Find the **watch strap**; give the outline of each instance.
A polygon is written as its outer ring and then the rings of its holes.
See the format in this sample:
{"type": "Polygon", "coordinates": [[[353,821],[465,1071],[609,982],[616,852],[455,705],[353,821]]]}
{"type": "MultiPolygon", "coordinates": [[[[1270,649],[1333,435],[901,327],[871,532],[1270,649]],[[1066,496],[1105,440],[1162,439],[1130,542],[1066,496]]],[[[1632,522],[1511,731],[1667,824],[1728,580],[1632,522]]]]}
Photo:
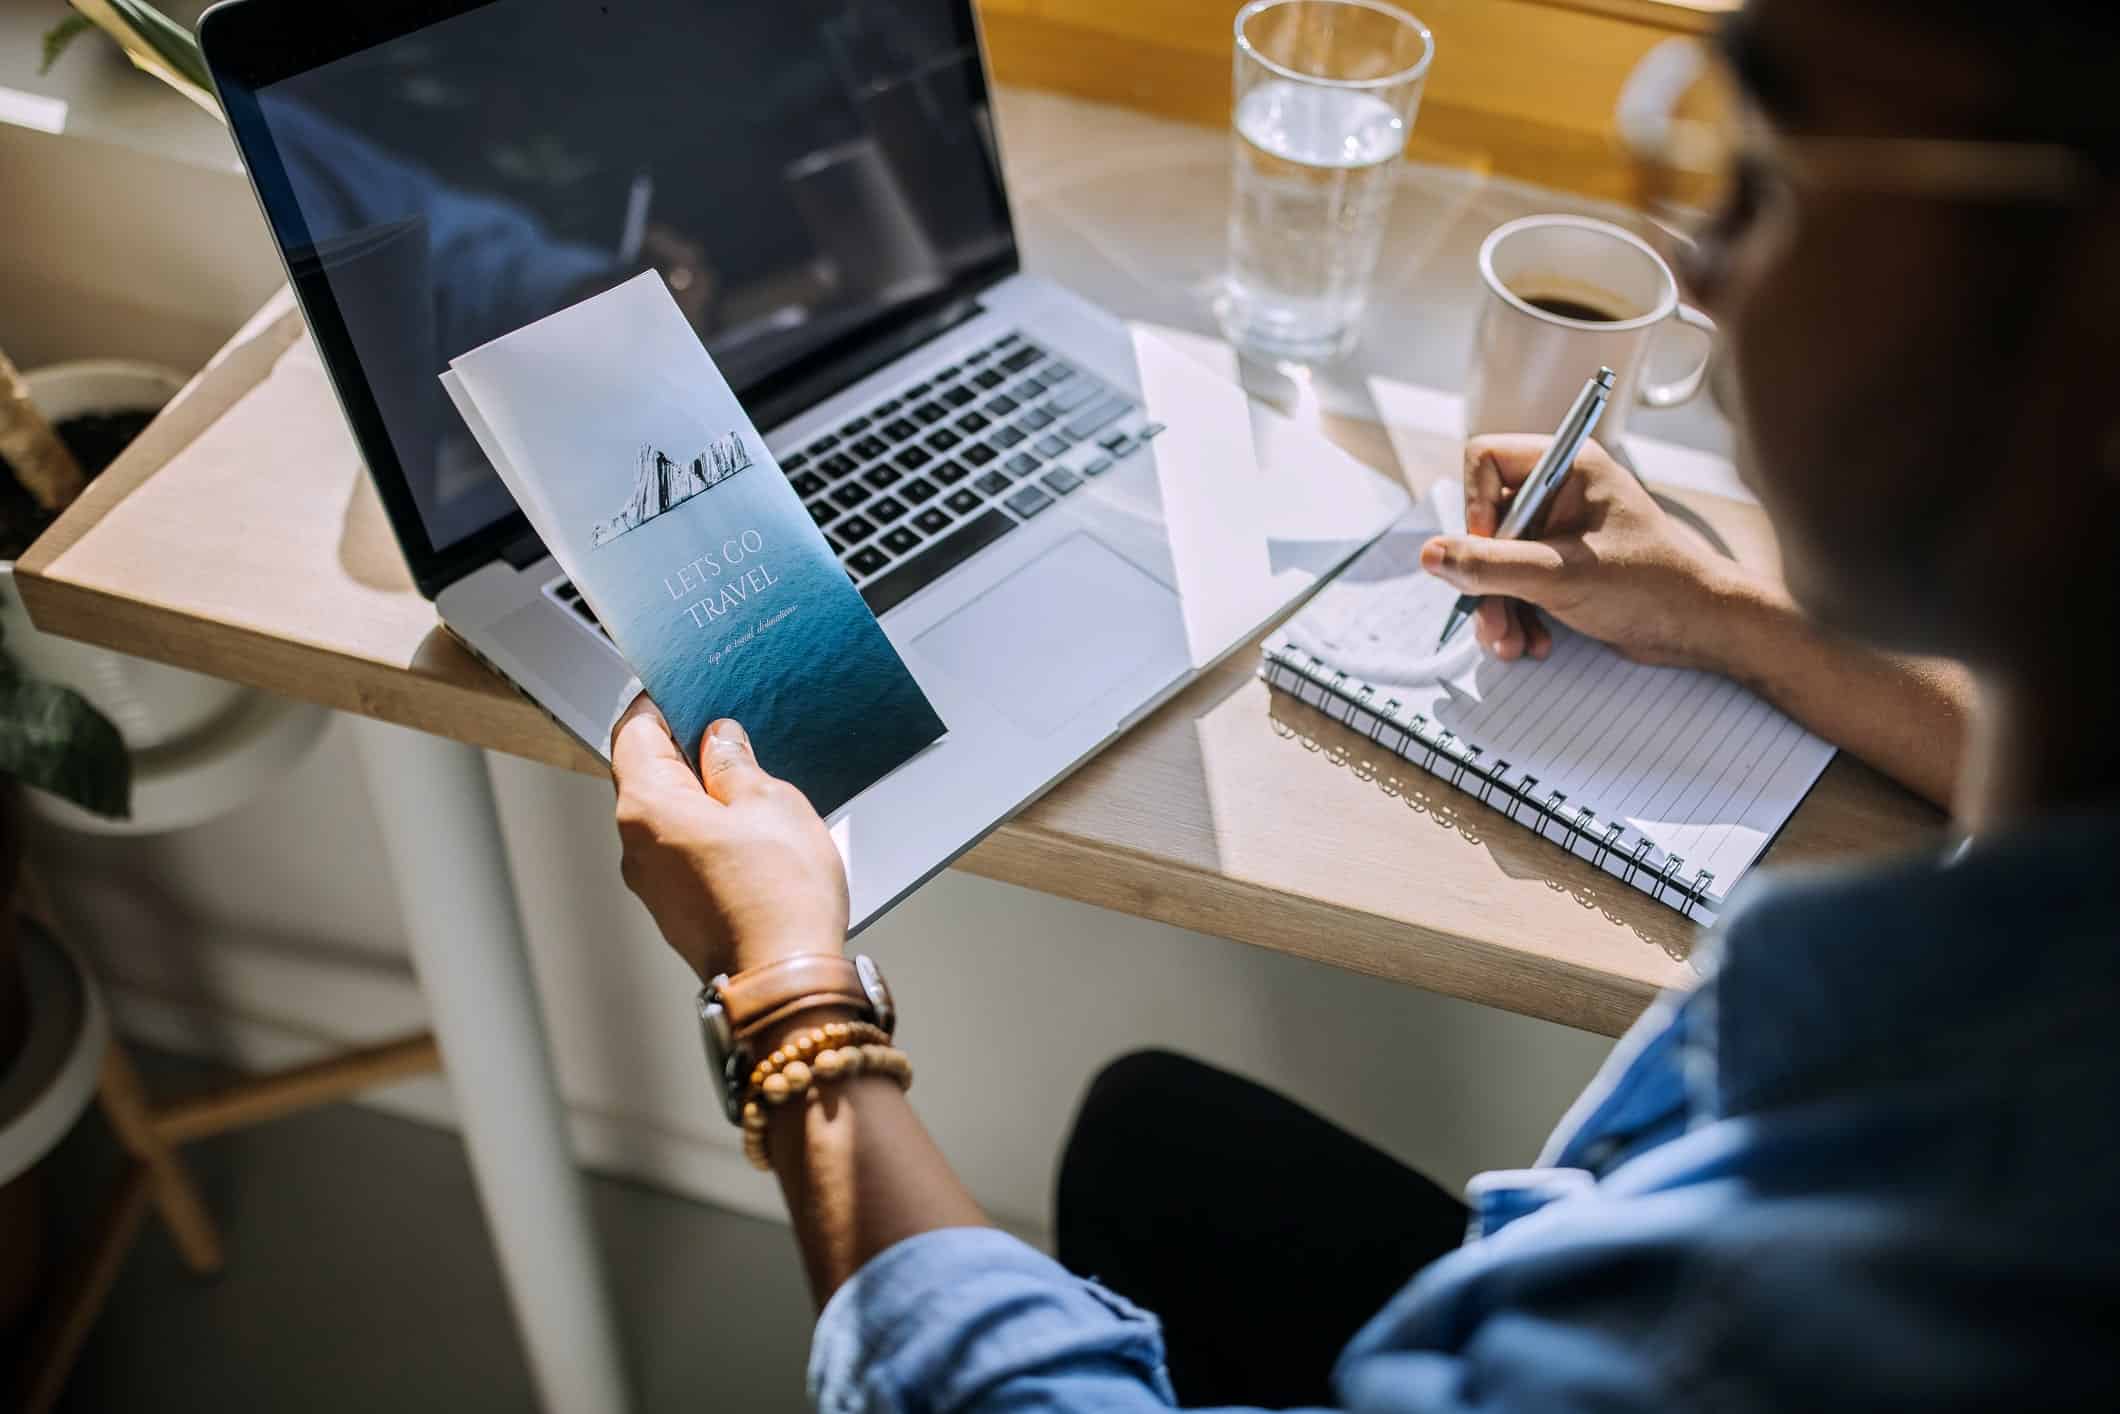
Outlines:
{"type": "Polygon", "coordinates": [[[870,1009],[869,997],[854,961],[838,954],[799,954],[715,980],[712,989],[725,1011],[731,1032],[743,1037],[798,1009],[790,1005],[799,1002],[818,1007],[842,1001],[866,1014],[870,1009]]]}

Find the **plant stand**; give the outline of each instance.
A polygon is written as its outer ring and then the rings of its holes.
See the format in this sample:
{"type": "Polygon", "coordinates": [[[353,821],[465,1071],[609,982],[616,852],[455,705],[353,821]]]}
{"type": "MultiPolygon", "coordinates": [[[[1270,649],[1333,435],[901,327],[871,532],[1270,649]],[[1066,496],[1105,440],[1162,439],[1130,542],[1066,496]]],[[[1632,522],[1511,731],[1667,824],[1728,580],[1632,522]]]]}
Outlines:
{"type": "MultiPolygon", "coordinates": [[[[84,1000],[71,1063],[78,1075],[84,1057],[102,1049],[94,1096],[131,1162],[104,1205],[85,1250],[61,1279],[31,1340],[13,1407],[30,1414],[44,1414],[53,1407],[151,1207],[158,1213],[186,1265],[203,1277],[220,1272],[225,1260],[222,1236],[181,1158],[181,1145],[265,1122],[441,1068],[433,1036],[424,1033],[273,1073],[258,1075],[161,1105],[152,1103],[122,1041],[111,1031],[94,977],[59,939],[47,896],[34,876],[26,874],[22,894],[25,915],[54,954],[71,966],[84,1000]]],[[[35,1158],[58,1141],[86,1097],[58,1125],[42,1119],[35,1158]]],[[[22,1119],[0,1116],[0,1152],[22,1119]]]]}

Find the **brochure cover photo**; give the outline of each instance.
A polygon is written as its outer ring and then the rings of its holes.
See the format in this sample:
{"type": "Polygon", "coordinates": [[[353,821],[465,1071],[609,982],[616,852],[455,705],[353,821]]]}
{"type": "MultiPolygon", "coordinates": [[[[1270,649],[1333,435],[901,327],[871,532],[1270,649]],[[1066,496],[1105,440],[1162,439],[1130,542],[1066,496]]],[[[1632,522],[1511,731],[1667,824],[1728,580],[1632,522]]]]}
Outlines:
{"type": "Polygon", "coordinates": [[[454,359],[443,382],[533,525],[600,620],[694,762],[707,725],[725,715],[744,724],[761,765],[801,788],[820,813],[829,813],[944,734],[946,729],[850,581],[657,274],[651,271],[454,359]]]}

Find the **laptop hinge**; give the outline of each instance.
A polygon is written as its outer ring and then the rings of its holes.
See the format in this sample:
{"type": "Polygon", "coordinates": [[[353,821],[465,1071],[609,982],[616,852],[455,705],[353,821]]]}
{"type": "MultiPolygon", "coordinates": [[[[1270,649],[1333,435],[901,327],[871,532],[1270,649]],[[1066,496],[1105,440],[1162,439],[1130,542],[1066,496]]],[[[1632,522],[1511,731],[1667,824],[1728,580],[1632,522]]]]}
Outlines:
{"type": "Polygon", "coordinates": [[[506,543],[499,551],[499,557],[512,567],[520,571],[549,556],[549,551],[534,529],[526,528],[522,534],[506,543]]]}

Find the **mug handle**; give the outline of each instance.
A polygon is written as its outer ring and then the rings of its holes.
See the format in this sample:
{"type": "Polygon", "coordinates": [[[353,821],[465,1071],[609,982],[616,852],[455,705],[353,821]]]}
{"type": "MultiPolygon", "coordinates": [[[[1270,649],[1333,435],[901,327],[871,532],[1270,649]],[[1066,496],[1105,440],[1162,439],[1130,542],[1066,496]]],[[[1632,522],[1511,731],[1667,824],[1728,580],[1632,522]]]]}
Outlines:
{"type": "Polygon", "coordinates": [[[1675,316],[1677,321],[1703,334],[1706,339],[1705,351],[1700,361],[1690,372],[1671,382],[1663,384],[1644,384],[1639,392],[1639,402],[1645,406],[1658,409],[1674,407],[1693,398],[1702,387],[1714,358],[1714,343],[1717,333],[1716,325],[1707,315],[1692,306],[1681,303],[1676,307],[1675,316]]]}

